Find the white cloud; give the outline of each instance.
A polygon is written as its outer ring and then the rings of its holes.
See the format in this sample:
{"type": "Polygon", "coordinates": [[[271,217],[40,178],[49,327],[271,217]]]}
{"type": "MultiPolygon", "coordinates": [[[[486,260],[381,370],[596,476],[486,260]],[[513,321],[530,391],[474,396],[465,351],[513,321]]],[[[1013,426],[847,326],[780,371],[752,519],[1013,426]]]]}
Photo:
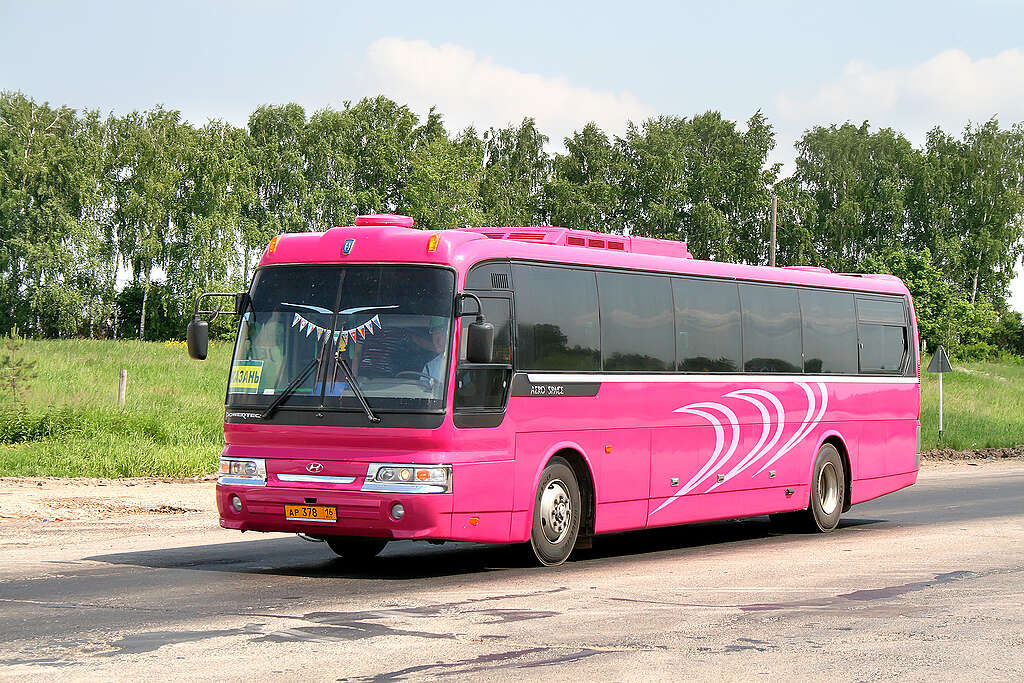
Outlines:
{"type": "Polygon", "coordinates": [[[784,91],[775,97],[775,108],[782,121],[804,128],[819,124],[870,121],[873,127],[892,127],[904,133],[915,143],[922,144],[925,132],[937,124],[955,135],[970,121],[980,123],[995,115],[1004,127],[1024,119],[1024,52],[1014,47],[991,57],[973,59],[959,48],[946,50],[923,62],[909,67],[881,68],[864,61],[851,61],[837,78],[811,91],[784,91]]]}
{"type": "Polygon", "coordinates": [[[525,115],[534,117],[540,130],[550,138],[552,148],[561,150],[563,138],[592,120],[609,134],[623,134],[628,120],[640,121],[654,114],[654,110],[626,91],[616,93],[572,85],[567,79],[520,71],[494,62],[458,45],[446,44],[435,46],[425,41],[413,41],[390,37],[374,41],[369,47],[367,57],[372,88],[421,112],[436,104],[451,131],[473,123],[479,130],[520,122],[525,115]]]}

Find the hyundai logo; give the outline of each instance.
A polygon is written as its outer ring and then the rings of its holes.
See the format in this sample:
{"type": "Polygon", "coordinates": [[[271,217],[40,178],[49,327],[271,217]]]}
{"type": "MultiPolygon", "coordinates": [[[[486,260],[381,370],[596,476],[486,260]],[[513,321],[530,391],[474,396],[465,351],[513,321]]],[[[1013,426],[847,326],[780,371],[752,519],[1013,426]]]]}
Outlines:
{"type": "Polygon", "coordinates": [[[306,465],[306,470],[311,473],[317,473],[323,471],[323,464],[316,462],[312,462],[306,465]]]}

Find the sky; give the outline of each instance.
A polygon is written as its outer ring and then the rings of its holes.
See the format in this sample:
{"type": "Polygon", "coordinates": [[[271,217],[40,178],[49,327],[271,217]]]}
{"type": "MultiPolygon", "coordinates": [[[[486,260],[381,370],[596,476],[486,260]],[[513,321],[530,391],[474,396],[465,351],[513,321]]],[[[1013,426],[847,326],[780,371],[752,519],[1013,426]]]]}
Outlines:
{"type": "MultiPolygon", "coordinates": [[[[1024,120],[1024,0],[990,0],[982,2],[702,2],[481,2],[215,2],[28,2],[0,0],[0,90],[19,90],[38,101],[118,113],[164,104],[198,125],[213,117],[241,126],[260,104],[298,102],[310,112],[382,93],[422,114],[435,104],[452,131],[471,124],[479,129],[516,123],[529,114],[551,139],[551,151],[561,151],[563,138],[592,120],[611,134],[622,134],[628,123],[659,114],[689,116],[712,109],[741,122],[760,109],[776,127],[778,144],[770,159],[792,169],[793,143],[811,125],[869,121],[874,127],[894,127],[918,145],[933,125],[953,132],[995,116],[1005,126],[1024,120]]],[[[1024,275],[1014,281],[1011,305],[1024,311],[1024,275]]]]}

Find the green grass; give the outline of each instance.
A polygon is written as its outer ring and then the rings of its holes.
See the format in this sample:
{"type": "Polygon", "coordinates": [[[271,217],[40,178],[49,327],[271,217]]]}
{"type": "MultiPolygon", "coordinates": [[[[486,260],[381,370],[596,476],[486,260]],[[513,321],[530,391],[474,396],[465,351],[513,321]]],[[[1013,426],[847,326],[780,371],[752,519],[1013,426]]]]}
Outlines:
{"type": "MultiPolygon", "coordinates": [[[[922,448],[926,450],[937,448],[969,449],[1011,447],[1024,445],[1024,362],[958,362],[953,358],[954,372],[945,374],[943,379],[944,407],[944,431],[942,439],[938,439],[938,375],[922,371],[922,448]]],[[[922,370],[927,367],[927,358],[922,364],[922,370]]]]}
{"type": "MultiPolygon", "coordinates": [[[[213,473],[222,444],[222,408],[231,350],[230,343],[211,344],[210,357],[205,363],[189,359],[183,344],[127,341],[49,340],[24,342],[23,354],[37,361],[39,374],[23,397],[24,407],[14,407],[6,393],[0,393],[0,476],[78,476],[101,477],[153,476],[191,476],[213,473]],[[128,369],[127,403],[123,409],[116,406],[118,371],[128,369]]],[[[923,447],[967,449],[1024,445],[1024,362],[996,362],[954,363],[955,371],[945,376],[945,434],[938,440],[938,377],[923,373],[923,447]]]]}
{"type": "Polygon", "coordinates": [[[230,343],[211,343],[210,356],[204,363],[189,358],[183,344],[129,341],[47,340],[25,342],[22,352],[26,358],[37,361],[38,376],[22,396],[23,406],[13,405],[8,391],[0,396],[0,475],[117,477],[136,476],[190,476],[213,473],[222,444],[222,409],[231,349],[230,343]],[[117,407],[117,388],[120,368],[129,371],[125,408],[117,407]]]}

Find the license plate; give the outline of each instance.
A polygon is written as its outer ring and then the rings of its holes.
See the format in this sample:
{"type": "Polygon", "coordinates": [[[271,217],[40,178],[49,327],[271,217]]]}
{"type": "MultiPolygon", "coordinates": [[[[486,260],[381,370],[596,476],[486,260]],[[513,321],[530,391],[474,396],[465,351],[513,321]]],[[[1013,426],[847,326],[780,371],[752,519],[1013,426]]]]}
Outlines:
{"type": "Polygon", "coordinates": [[[337,520],[337,511],[336,507],[330,506],[306,505],[284,505],[286,520],[299,521],[306,521],[335,523],[337,520]]]}

